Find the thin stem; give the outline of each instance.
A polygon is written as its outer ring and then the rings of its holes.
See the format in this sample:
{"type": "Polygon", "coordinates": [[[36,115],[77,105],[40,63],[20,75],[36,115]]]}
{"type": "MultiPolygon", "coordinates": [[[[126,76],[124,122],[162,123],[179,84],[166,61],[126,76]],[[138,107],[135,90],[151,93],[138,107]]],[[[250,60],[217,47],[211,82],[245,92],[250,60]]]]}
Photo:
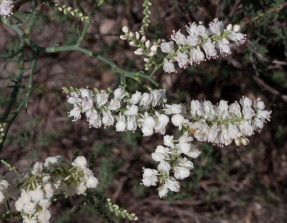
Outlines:
{"type": "Polygon", "coordinates": [[[133,72],[127,71],[119,67],[113,62],[107,58],[101,55],[82,47],[78,46],[77,44],[73,45],[50,47],[45,48],[39,46],[31,40],[29,38],[18,26],[6,22],[6,24],[16,31],[16,32],[26,43],[28,45],[36,52],[38,51],[42,51],[48,53],[53,53],[67,51],[78,51],[90,56],[94,57],[103,62],[107,64],[117,73],[119,73],[140,82],[139,78],[143,78],[149,81],[157,87],[159,86],[159,83],[155,81],[151,76],[145,75],[143,71],[135,72],[133,72]]]}
{"type": "Polygon", "coordinates": [[[89,20],[88,21],[85,25],[78,40],[77,41],[76,45],[79,46],[81,45],[82,41],[83,41],[89,27],[95,14],[96,14],[97,9],[101,6],[101,4],[97,4],[97,5],[93,10],[89,16],[89,20]]]}

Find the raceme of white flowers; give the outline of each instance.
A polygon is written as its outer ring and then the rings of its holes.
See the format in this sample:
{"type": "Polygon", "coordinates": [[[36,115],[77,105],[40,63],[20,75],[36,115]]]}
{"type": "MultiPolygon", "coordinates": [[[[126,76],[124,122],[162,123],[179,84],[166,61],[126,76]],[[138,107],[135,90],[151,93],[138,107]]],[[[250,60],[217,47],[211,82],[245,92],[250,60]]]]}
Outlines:
{"type": "Polygon", "coordinates": [[[110,126],[115,125],[116,131],[120,132],[127,131],[134,131],[140,128],[144,136],[151,136],[154,132],[164,134],[169,120],[167,114],[176,113],[180,113],[182,109],[180,105],[167,105],[166,102],[165,90],[154,90],[150,92],[146,92],[142,93],[137,91],[133,94],[127,93],[121,86],[114,91],[110,90],[109,91],[94,89],[95,90],[83,89],[68,89],[64,88],[64,92],[69,94],[68,102],[74,106],[72,110],[68,114],[75,122],[81,118],[81,114],[84,113],[89,123],[90,127],[98,128],[102,126],[110,126]]]}
{"type": "Polygon", "coordinates": [[[174,137],[168,135],[164,136],[164,146],[158,145],[154,153],[152,153],[152,159],[157,162],[159,162],[157,169],[144,168],[142,183],[147,187],[152,186],[160,185],[158,192],[159,197],[163,197],[167,195],[168,191],[179,192],[180,188],[180,183],[176,180],[181,180],[186,178],[190,176],[190,172],[194,167],[192,161],[188,160],[191,158],[196,158],[200,155],[200,151],[190,142],[194,139],[186,132],[177,140],[173,140],[174,137]],[[173,176],[170,174],[173,173],[173,176]]]}
{"type": "Polygon", "coordinates": [[[155,133],[159,133],[164,135],[164,146],[157,147],[156,152],[152,154],[152,158],[159,163],[157,170],[149,169],[144,169],[143,183],[145,186],[160,185],[159,194],[162,198],[169,190],[177,192],[180,188],[177,180],[183,179],[189,176],[189,173],[193,166],[191,161],[187,158],[197,158],[200,153],[191,142],[193,137],[198,141],[208,142],[220,146],[225,146],[235,142],[236,146],[248,144],[248,137],[263,128],[265,122],[270,120],[270,111],[265,110],[265,106],[262,100],[258,99],[254,101],[246,97],[242,97],[239,103],[235,102],[229,105],[227,101],[221,100],[218,105],[214,105],[209,101],[200,102],[196,100],[192,100],[190,104],[190,109],[180,104],[168,104],[165,92],[163,89],[142,93],[138,91],[134,93],[128,92],[121,86],[114,90],[107,90],[109,91],[94,89],[95,90],[70,88],[71,89],[63,88],[64,93],[68,94],[68,102],[73,105],[73,109],[69,112],[69,116],[75,121],[79,120],[84,113],[90,126],[97,128],[115,125],[116,131],[120,132],[141,129],[143,136],[149,136],[155,133]],[[165,135],[169,122],[173,126],[183,131],[183,135],[177,140],[173,140],[173,136],[165,135]],[[174,177],[170,175],[170,172],[174,173],[174,177]]]}
{"type": "Polygon", "coordinates": [[[138,49],[133,52],[137,55],[144,55],[147,57],[145,58],[144,59],[145,65],[145,69],[148,69],[153,63],[153,58],[157,53],[159,45],[161,41],[162,40],[158,40],[152,43],[151,41],[146,38],[146,36],[140,34],[140,32],[136,32],[134,33],[129,30],[127,26],[123,26],[122,30],[124,34],[119,37],[123,40],[125,40],[129,41],[129,45],[137,48],[138,49]]]}
{"type": "Polygon", "coordinates": [[[75,160],[71,162],[60,156],[46,158],[44,163],[39,162],[35,163],[31,171],[25,174],[20,174],[18,175],[14,172],[8,172],[0,181],[0,204],[4,203],[7,200],[11,201],[11,197],[15,201],[14,205],[16,210],[22,218],[24,223],[48,223],[51,216],[50,206],[53,196],[61,194],[68,196],[72,196],[76,194],[81,195],[89,188],[97,188],[98,180],[93,176],[93,172],[88,168],[86,159],[82,156],[78,156],[75,160]]]}
{"type": "Polygon", "coordinates": [[[14,8],[13,1],[11,0],[0,0],[0,16],[3,16],[5,18],[11,15],[12,14],[13,6],[14,8]]]}
{"type": "Polygon", "coordinates": [[[186,28],[188,35],[184,35],[180,30],[176,32],[174,30],[170,41],[160,40],[156,41],[152,47],[154,51],[147,51],[144,43],[149,43],[146,45],[150,46],[150,42],[145,36],[141,38],[138,32],[134,33],[129,31],[125,25],[122,30],[125,34],[121,36],[121,39],[130,41],[129,45],[139,47],[134,53],[138,55],[144,55],[149,56],[143,60],[149,65],[145,67],[148,68],[153,64],[150,55],[156,56],[158,46],[165,55],[163,62],[163,70],[168,73],[176,72],[174,63],[177,62],[180,68],[185,68],[191,65],[197,65],[204,61],[217,58],[218,56],[218,52],[223,56],[229,55],[231,52],[231,42],[235,42],[239,45],[244,43],[246,39],[245,35],[239,32],[241,26],[237,25],[232,26],[230,23],[225,30],[223,22],[215,19],[209,23],[209,27],[205,27],[200,21],[199,24],[194,23],[190,23],[186,28]]]}
{"type": "Polygon", "coordinates": [[[270,120],[271,111],[264,110],[265,106],[263,101],[260,98],[252,102],[252,100],[247,97],[242,97],[240,103],[236,102],[229,105],[227,101],[221,100],[218,105],[214,106],[208,101],[200,102],[196,100],[191,101],[191,108],[190,113],[192,121],[185,124],[193,133],[195,138],[199,141],[208,142],[219,145],[228,145],[235,141],[236,145],[244,144],[243,145],[248,144],[247,136],[251,136],[256,131],[260,131],[263,127],[265,122],[270,120]]]}

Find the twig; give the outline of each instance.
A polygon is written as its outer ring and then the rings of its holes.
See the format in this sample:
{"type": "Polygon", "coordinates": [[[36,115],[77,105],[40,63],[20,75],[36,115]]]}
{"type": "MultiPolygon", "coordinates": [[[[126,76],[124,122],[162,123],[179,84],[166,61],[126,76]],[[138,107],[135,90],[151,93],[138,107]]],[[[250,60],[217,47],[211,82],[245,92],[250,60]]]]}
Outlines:
{"type": "Polygon", "coordinates": [[[257,76],[254,76],[253,79],[256,83],[263,87],[268,91],[274,95],[278,97],[281,97],[283,101],[287,102],[287,95],[281,94],[280,92],[269,85],[257,76]]]}

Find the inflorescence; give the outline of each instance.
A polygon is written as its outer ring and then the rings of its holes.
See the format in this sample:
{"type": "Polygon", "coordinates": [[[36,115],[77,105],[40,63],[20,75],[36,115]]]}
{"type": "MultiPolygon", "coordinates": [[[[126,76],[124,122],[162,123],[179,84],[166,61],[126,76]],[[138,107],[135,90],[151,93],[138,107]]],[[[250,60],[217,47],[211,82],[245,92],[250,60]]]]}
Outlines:
{"type": "Polygon", "coordinates": [[[12,0],[0,0],[0,16],[3,16],[5,18],[9,17],[12,13],[12,12],[14,5],[12,0]]]}
{"type": "Polygon", "coordinates": [[[189,176],[190,169],[193,169],[193,165],[189,158],[197,158],[201,152],[191,142],[194,137],[197,141],[208,142],[220,146],[226,146],[235,141],[236,146],[249,144],[247,137],[262,129],[265,122],[270,120],[270,111],[265,110],[265,106],[262,100],[258,99],[254,101],[246,97],[242,97],[239,104],[237,101],[229,105],[227,101],[221,100],[218,105],[214,105],[209,101],[200,102],[196,100],[192,100],[189,108],[181,104],[168,104],[164,89],[154,90],[142,93],[140,92],[130,93],[121,86],[114,90],[109,90],[66,88],[62,89],[68,96],[68,102],[73,105],[73,109],[69,112],[69,116],[75,121],[79,120],[84,113],[89,123],[89,126],[97,128],[115,125],[116,131],[120,132],[127,131],[135,131],[139,128],[144,136],[150,136],[155,133],[164,134],[164,146],[158,146],[152,157],[155,161],[159,162],[158,170],[148,169],[144,169],[143,182],[144,186],[160,185],[159,192],[160,197],[166,196],[168,190],[178,192],[180,187],[177,180],[183,179],[189,176]],[[165,135],[168,123],[177,128],[183,133],[178,140],[173,140],[174,136],[165,135]],[[169,175],[173,172],[174,176],[169,175]]]}
{"type": "Polygon", "coordinates": [[[156,65],[154,58],[157,52],[156,50],[159,46],[163,54],[164,52],[164,58],[162,62],[163,70],[168,73],[176,72],[174,64],[177,61],[179,68],[185,68],[191,65],[197,65],[204,61],[212,59],[218,58],[218,51],[223,56],[229,55],[231,52],[230,46],[232,41],[240,45],[246,42],[246,35],[240,33],[240,26],[236,25],[232,26],[230,23],[225,29],[223,23],[217,19],[214,19],[213,22],[209,23],[209,27],[205,27],[200,21],[199,24],[194,23],[190,23],[186,28],[188,35],[184,35],[180,30],[176,32],[174,30],[170,41],[160,40],[156,41],[153,46],[155,50],[152,53],[153,58],[147,52],[144,44],[136,44],[138,39],[143,38],[145,42],[151,43],[145,36],[141,37],[138,32],[134,33],[129,31],[127,26],[122,29],[125,34],[121,36],[121,39],[130,41],[129,44],[138,48],[135,52],[135,54],[148,56],[144,60],[146,64],[144,68],[148,69],[152,64],[156,65]]]}
{"type": "MultiPolygon", "coordinates": [[[[44,163],[39,162],[35,163],[31,171],[27,173],[23,174],[18,173],[18,171],[14,172],[8,172],[0,181],[0,204],[2,204],[8,200],[10,201],[15,200],[14,206],[16,214],[22,218],[24,223],[35,223],[39,222],[44,223],[48,223],[51,216],[50,206],[55,197],[62,194],[66,196],[72,196],[76,194],[83,195],[88,188],[97,188],[98,180],[94,176],[92,171],[88,168],[86,159],[82,156],[78,156],[75,160],[71,162],[60,156],[46,158],[44,163]]],[[[10,204],[11,209],[10,212],[14,209],[10,204]]]]}

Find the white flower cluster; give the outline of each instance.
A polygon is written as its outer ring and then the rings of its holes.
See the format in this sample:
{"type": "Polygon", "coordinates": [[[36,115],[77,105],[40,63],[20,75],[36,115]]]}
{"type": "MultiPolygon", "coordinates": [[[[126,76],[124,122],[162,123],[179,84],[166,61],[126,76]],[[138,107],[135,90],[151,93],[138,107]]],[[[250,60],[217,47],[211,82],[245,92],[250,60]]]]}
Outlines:
{"type": "Polygon", "coordinates": [[[0,179],[0,204],[4,203],[7,199],[8,191],[9,184],[8,181],[4,180],[5,179],[0,179]]]}
{"type": "Polygon", "coordinates": [[[137,48],[138,49],[133,52],[137,55],[144,55],[147,57],[145,58],[144,59],[145,65],[145,69],[148,69],[152,64],[152,59],[157,53],[158,48],[161,40],[159,40],[153,43],[149,40],[147,40],[146,36],[143,35],[143,36],[138,32],[132,33],[134,32],[129,31],[128,27],[126,26],[125,25],[122,29],[122,31],[125,33],[119,37],[123,40],[125,40],[129,41],[129,45],[137,48]]]}
{"type": "Polygon", "coordinates": [[[11,15],[12,14],[13,6],[14,8],[13,1],[11,0],[2,0],[2,1],[0,0],[0,15],[4,17],[5,18],[11,15]]]}
{"type": "Polygon", "coordinates": [[[157,169],[144,169],[143,178],[142,182],[146,187],[160,185],[159,190],[159,196],[163,197],[167,195],[168,191],[178,192],[180,189],[180,183],[176,180],[181,180],[186,178],[190,176],[190,171],[194,168],[193,163],[187,158],[196,158],[200,155],[200,151],[191,143],[192,139],[186,131],[178,140],[174,140],[174,137],[168,135],[164,136],[164,146],[158,145],[154,153],[152,153],[152,159],[157,162],[159,162],[157,169]],[[173,176],[170,174],[173,173],[173,176]]]}
{"type": "Polygon", "coordinates": [[[81,119],[81,113],[85,113],[90,126],[93,127],[98,128],[102,126],[111,126],[115,124],[116,129],[118,132],[129,131],[134,131],[138,128],[140,128],[144,136],[151,136],[154,132],[164,134],[168,123],[169,123],[169,119],[167,115],[172,114],[181,113],[182,107],[179,105],[166,105],[166,99],[165,90],[161,89],[143,93],[137,91],[132,95],[127,92],[121,87],[120,87],[115,90],[107,92],[103,90],[100,91],[96,89],[92,91],[87,89],[64,89],[70,96],[67,101],[75,107],[70,111],[69,116],[74,118],[74,121],[81,119]]]}
{"type": "MultiPolygon", "coordinates": [[[[35,163],[31,171],[26,174],[13,178],[14,182],[11,181],[11,176],[0,182],[0,194],[7,194],[4,198],[13,197],[15,200],[15,208],[22,217],[24,223],[48,223],[51,216],[50,208],[53,195],[65,194],[67,196],[71,196],[75,194],[84,194],[87,188],[97,188],[98,180],[93,176],[93,172],[87,167],[87,162],[84,156],[78,156],[72,163],[59,156],[54,157],[48,157],[44,163],[39,162],[35,163]],[[13,193],[8,193],[9,190],[14,192],[13,193]],[[11,183],[7,180],[10,179],[11,183]]],[[[0,204],[6,200],[1,196],[0,204]]]]}
{"type": "Polygon", "coordinates": [[[165,134],[167,126],[170,120],[173,125],[179,128],[179,130],[183,129],[190,132],[199,141],[209,142],[219,145],[228,145],[234,141],[238,145],[242,144],[246,145],[248,142],[247,136],[251,136],[254,132],[262,129],[265,122],[270,120],[270,111],[264,110],[265,106],[262,100],[258,98],[253,104],[251,99],[244,97],[240,100],[240,104],[236,102],[229,105],[227,101],[221,100],[218,105],[214,105],[209,101],[200,102],[196,100],[191,101],[190,112],[186,112],[186,108],[179,104],[166,104],[165,90],[154,90],[149,93],[143,93],[137,92],[132,95],[120,87],[113,91],[107,92],[103,90],[72,89],[65,92],[71,94],[67,101],[75,106],[68,115],[78,121],[81,117],[81,113],[85,113],[91,127],[111,126],[115,124],[117,131],[134,131],[140,127],[144,136],[149,136],[155,133],[165,134]]]}
{"type": "Polygon", "coordinates": [[[239,104],[236,102],[229,105],[227,101],[221,100],[218,105],[214,105],[209,101],[200,102],[196,100],[191,101],[191,121],[185,125],[193,132],[195,138],[199,141],[209,142],[220,145],[228,145],[235,141],[236,145],[244,144],[243,145],[248,144],[247,136],[251,136],[256,131],[260,131],[263,127],[265,122],[270,120],[271,111],[264,110],[265,108],[264,103],[260,98],[253,102],[247,97],[242,97],[239,104]]]}
{"type": "Polygon", "coordinates": [[[85,113],[90,126],[98,128],[102,126],[110,126],[115,124],[116,130],[120,132],[125,131],[134,131],[138,128],[140,128],[144,136],[149,136],[155,133],[165,134],[167,126],[170,122],[176,127],[185,133],[178,140],[174,140],[172,136],[164,135],[164,146],[158,146],[152,157],[155,161],[159,162],[158,169],[144,169],[143,184],[149,186],[160,184],[159,193],[160,197],[164,196],[170,191],[178,192],[180,188],[178,180],[188,177],[193,166],[187,157],[192,158],[196,158],[200,153],[191,142],[193,138],[191,136],[192,134],[197,141],[210,142],[219,146],[228,145],[234,141],[238,147],[240,144],[247,145],[249,140],[245,137],[251,136],[254,132],[262,129],[265,122],[270,120],[270,111],[264,110],[265,106],[261,99],[258,99],[253,103],[251,99],[244,97],[239,101],[229,105],[227,101],[221,100],[218,105],[214,105],[209,101],[200,102],[196,100],[191,101],[190,111],[180,104],[167,104],[167,99],[165,95],[165,90],[154,90],[150,92],[140,93],[138,91],[132,94],[120,87],[113,91],[78,89],[72,88],[68,89],[64,88],[64,92],[69,94],[68,102],[75,106],[68,114],[76,120],[81,119],[81,113],[85,113]],[[173,177],[169,174],[174,173],[173,177]]]}
{"type": "Polygon", "coordinates": [[[213,19],[215,20],[209,24],[209,28],[206,28],[201,22],[197,25],[196,23],[192,23],[187,26],[186,29],[188,33],[188,36],[186,36],[179,31],[175,32],[171,35],[171,41],[167,42],[163,41],[160,46],[162,52],[167,54],[164,60],[163,64],[163,68],[165,72],[169,73],[176,72],[174,62],[177,62],[180,68],[185,68],[189,65],[195,65],[199,64],[203,61],[219,57],[218,56],[218,51],[224,56],[231,53],[230,45],[230,41],[236,42],[238,44],[242,44],[245,42],[246,36],[239,32],[240,28],[239,25],[234,25],[234,28],[230,23],[225,30],[223,23],[217,19],[213,19]]]}

